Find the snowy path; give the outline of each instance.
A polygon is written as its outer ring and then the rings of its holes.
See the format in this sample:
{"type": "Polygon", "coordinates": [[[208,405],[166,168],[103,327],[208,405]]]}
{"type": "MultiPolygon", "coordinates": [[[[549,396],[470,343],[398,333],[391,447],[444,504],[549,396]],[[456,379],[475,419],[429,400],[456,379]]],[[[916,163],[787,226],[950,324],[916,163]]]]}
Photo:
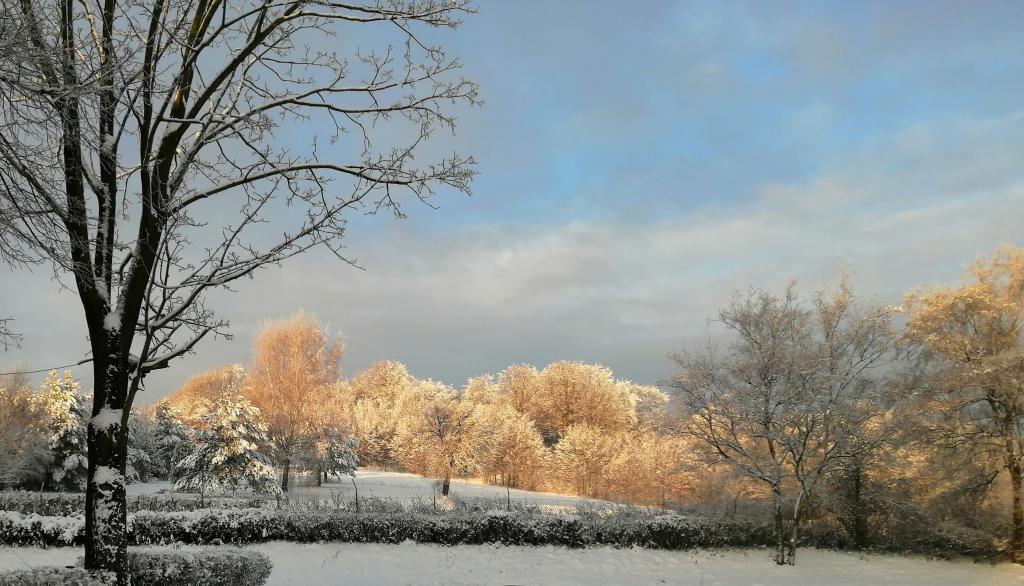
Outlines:
{"type": "MultiPolygon", "coordinates": [[[[574,550],[553,547],[443,546],[406,543],[398,545],[364,544],[303,544],[277,542],[252,546],[268,555],[275,565],[268,584],[322,586],[341,584],[364,585],[589,585],[666,584],[685,586],[999,586],[1024,585],[1024,567],[936,561],[919,558],[802,550],[796,568],[774,566],[765,550],[733,550],[682,552],[597,548],[574,550]]],[[[0,570],[35,565],[71,565],[82,551],[74,548],[41,549],[0,547],[0,570]]]]}

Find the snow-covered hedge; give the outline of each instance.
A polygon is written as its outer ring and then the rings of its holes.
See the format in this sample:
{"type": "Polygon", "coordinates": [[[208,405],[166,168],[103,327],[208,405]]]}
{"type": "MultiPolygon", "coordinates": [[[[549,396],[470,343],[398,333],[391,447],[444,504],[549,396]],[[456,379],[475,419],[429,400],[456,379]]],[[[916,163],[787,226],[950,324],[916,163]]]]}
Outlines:
{"type": "Polygon", "coordinates": [[[767,533],[761,528],[745,522],[717,520],[670,515],[630,518],[612,516],[607,518],[549,515],[528,515],[495,511],[486,513],[430,515],[400,515],[312,514],[257,509],[253,510],[221,510],[185,513],[159,513],[141,512],[133,516],[133,542],[140,544],[198,543],[246,543],[277,540],[300,542],[327,541],[348,542],[396,543],[408,540],[449,545],[495,543],[511,545],[555,545],[571,547],[583,547],[597,544],[677,549],[728,545],[741,546],[767,543],[767,533]]]}
{"type": "Polygon", "coordinates": [[[35,546],[62,545],[81,544],[84,534],[84,517],[79,514],[71,516],[47,516],[6,511],[0,511],[0,537],[6,545],[35,546]]]}
{"type": "Polygon", "coordinates": [[[105,578],[103,574],[91,573],[80,567],[67,568],[63,567],[38,567],[30,570],[19,570],[0,573],[0,586],[47,586],[58,585],[81,586],[105,586],[113,582],[105,578]]]}
{"type": "Polygon", "coordinates": [[[261,553],[234,547],[210,547],[206,548],[175,549],[163,548],[129,550],[129,572],[133,586],[185,586],[199,584],[214,586],[258,586],[265,583],[272,570],[272,564],[267,556],[261,553]]]}
{"type": "MultiPolygon", "coordinates": [[[[48,516],[71,516],[83,513],[85,508],[85,493],[59,493],[41,494],[21,491],[19,492],[0,492],[0,511],[7,511],[48,516]]],[[[236,497],[224,496],[200,498],[196,496],[168,495],[139,495],[127,497],[127,508],[130,513],[143,510],[164,511],[190,511],[214,507],[221,508],[250,508],[264,506],[265,500],[255,497],[236,497]]]]}
{"type": "MultiPolygon", "coordinates": [[[[129,573],[131,583],[135,586],[189,586],[199,584],[214,586],[259,586],[265,583],[271,573],[272,565],[268,557],[261,553],[234,547],[206,547],[183,549],[161,548],[129,549],[129,573]]],[[[80,567],[40,567],[29,570],[22,570],[0,573],[0,586],[49,586],[55,584],[81,586],[104,586],[113,582],[106,573],[91,573],[80,567]]]]}
{"type": "MultiPolygon", "coordinates": [[[[673,549],[724,546],[772,545],[771,526],[737,518],[645,513],[624,511],[587,514],[543,514],[520,511],[455,511],[443,513],[351,513],[342,511],[251,508],[247,509],[210,509],[182,512],[141,511],[129,515],[130,543],[140,545],[249,543],[276,540],[299,542],[329,541],[344,542],[396,543],[407,540],[448,545],[498,543],[513,545],[553,545],[576,547],[595,545],[673,549]]],[[[85,524],[82,516],[58,517],[0,511],[0,538],[12,545],[82,545],[85,524]]],[[[912,540],[890,540],[882,542],[878,549],[936,555],[961,554],[984,556],[995,554],[994,544],[957,533],[934,531],[912,540]]],[[[843,550],[851,546],[843,531],[829,526],[809,524],[801,537],[801,545],[843,550]]]]}

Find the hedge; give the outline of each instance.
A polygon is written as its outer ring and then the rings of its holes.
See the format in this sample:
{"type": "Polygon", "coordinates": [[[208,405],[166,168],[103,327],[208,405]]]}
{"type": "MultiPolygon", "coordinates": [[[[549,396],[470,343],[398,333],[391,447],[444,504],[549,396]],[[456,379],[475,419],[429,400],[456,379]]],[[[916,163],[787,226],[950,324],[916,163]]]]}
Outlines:
{"type": "MultiPolygon", "coordinates": [[[[256,509],[210,509],[186,512],[163,512],[145,511],[129,514],[129,543],[135,545],[206,544],[242,544],[268,541],[396,543],[407,541],[453,545],[498,543],[508,545],[552,545],[570,547],[600,545],[670,549],[682,548],[772,546],[772,530],[768,524],[738,518],[691,515],[638,513],[625,510],[604,514],[542,514],[517,511],[458,511],[438,514],[422,513],[352,513],[341,511],[279,510],[260,508],[256,509]]],[[[46,546],[83,544],[84,517],[56,517],[0,511],[0,537],[10,545],[46,546]]],[[[987,556],[995,554],[995,544],[937,528],[922,537],[881,543],[879,550],[945,555],[956,554],[987,556]]],[[[810,523],[802,533],[800,545],[843,550],[852,546],[840,528],[810,523]]]]}
{"type": "Polygon", "coordinates": [[[0,586],[51,586],[55,585],[76,586],[106,586],[112,582],[109,578],[105,578],[103,574],[91,573],[80,567],[38,567],[28,570],[19,570],[0,573],[0,586]]]}
{"type": "Polygon", "coordinates": [[[265,583],[271,573],[272,564],[267,556],[261,553],[234,547],[176,549],[162,548],[146,550],[129,550],[129,572],[133,586],[187,586],[199,584],[211,586],[258,586],[265,583]]]}
{"type": "MultiPolygon", "coordinates": [[[[510,545],[557,545],[571,547],[584,547],[592,545],[634,546],[652,548],[681,549],[698,547],[763,545],[770,542],[770,533],[766,527],[738,520],[723,520],[675,515],[643,516],[613,515],[609,516],[539,515],[500,511],[435,515],[421,514],[385,514],[313,513],[259,509],[213,509],[193,512],[141,512],[129,515],[130,544],[138,545],[250,543],[277,540],[300,542],[332,541],[341,542],[395,543],[408,540],[448,545],[498,543],[510,545]]],[[[84,534],[83,517],[48,517],[0,511],[0,535],[11,545],[54,546],[83,544],[84,534]]]]}
{"type": "MultiPolygon", "coordinates": [[[[183,549],[159,548],[130,549],[128,555],[130,582],[135,586],[190,586],[199,584],[213,586],[260,586],[269,578],[273,565],[265,554],[235,547],[206,547],[183,549]]],[[[112,575],[104,573],[91,573],[80,567],[40,567],[32,569],[0,573],[0,586],[47,586],[55,584],[82,586],[105,586],[112,582],[112,575]]]]}

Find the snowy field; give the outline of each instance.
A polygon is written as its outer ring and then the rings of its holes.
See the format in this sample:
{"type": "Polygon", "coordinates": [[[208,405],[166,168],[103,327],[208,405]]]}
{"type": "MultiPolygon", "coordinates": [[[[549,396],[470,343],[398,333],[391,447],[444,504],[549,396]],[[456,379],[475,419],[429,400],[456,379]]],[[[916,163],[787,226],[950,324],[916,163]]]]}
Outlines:
{"type": "MultiPolygon", "coordinates": [[[[408,473],[367,470],[357,470],[355,480],[360,498],[370,497],[409,500],[415,499],[430,500],[435,494],[440,496],[440,481],[408,473]]],[[[310,484],[310,479],[299,476],[293,477],[288,496],[294,498],[354,498],[355,490],[349,477],[331,479],[320,487],[310,484]]],[[[485,484],[472,480],[452,479],[449,493],[453,499],[470,502],[481,499],[506,499],[506,491],[504,487],[485,484]]],[[[515,501],[541,505],[572,505],[583,503],[608,504],[607,502],[585,497],[511,489],[510,496],[515,501]]],[[[128,495],[148,495],[170,491],[172,485],[166,481],[130,484],[126,487],[128,495]]]]}
{"type": "MultiPolygon", "coordinates": [[[[275,566],[268,585],[332,586],[340,583],[358,585],[585,585],[666,584],[692,586],[997,586],[1024,585],[1024,567],[929,560],[921,558],[800,550],[797,567],[775,567],[767,550],[708,550],[692,552],[599,548],[578,550],[550,547],[459,546],[455,547],[407,543],[396,545],[368,544],[301,544],[278,542],[250,546],[268,555],[275,566]]],[[[77,548],[0,548],[0,570],[42,565],[71,565],[83,552],[77,548]]]]}

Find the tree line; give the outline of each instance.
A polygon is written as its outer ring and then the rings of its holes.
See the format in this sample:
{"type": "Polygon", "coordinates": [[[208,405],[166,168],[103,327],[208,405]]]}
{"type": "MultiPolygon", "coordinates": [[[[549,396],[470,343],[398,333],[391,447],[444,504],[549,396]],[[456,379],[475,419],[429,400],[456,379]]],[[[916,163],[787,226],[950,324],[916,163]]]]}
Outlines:
{"type": "MultiPolygon", "coordinates": [[[[802,298],[794,282],[777,292],[754,289],[736,294],[716,316],[724,334],[698,348],[671,354],[677,372],[659,388],[618,379],[605,366],[561,360],[540,369],[522,364],[470,379],[460,388],[413,376],[399,361],[381,361],[348,378],[341,374],[342,344],[305,312],[262,326],[250,362],[197,374],[157,406],[131,412],[127,479],[172,478],[179,490],[202,492],[243,488],[272,493],[287,491],[297,474],[316,484],[364,466],[405,470],[438,479],[441,494],[448,494],[452,478],[473,477],[502,486],[589,496],[629,503],[768,518],[775,530],[777,563],[793,563],[802,529],[832,527],[857,548],[942,539],[1008,550],[1016,561],[1022,560],[1022,429],[1024,354],[1024,249],[1007,247],[974,263],[964,284],[908,293],[900,307],[861,300],[844,277],[834,287],[802,298]]],[[[85,440],[88,397],[69,374],[51,373],[36,391],[16,376],[0,380],[1,485],[42,489],[81,490],[86,478],[85,440]]]]}

